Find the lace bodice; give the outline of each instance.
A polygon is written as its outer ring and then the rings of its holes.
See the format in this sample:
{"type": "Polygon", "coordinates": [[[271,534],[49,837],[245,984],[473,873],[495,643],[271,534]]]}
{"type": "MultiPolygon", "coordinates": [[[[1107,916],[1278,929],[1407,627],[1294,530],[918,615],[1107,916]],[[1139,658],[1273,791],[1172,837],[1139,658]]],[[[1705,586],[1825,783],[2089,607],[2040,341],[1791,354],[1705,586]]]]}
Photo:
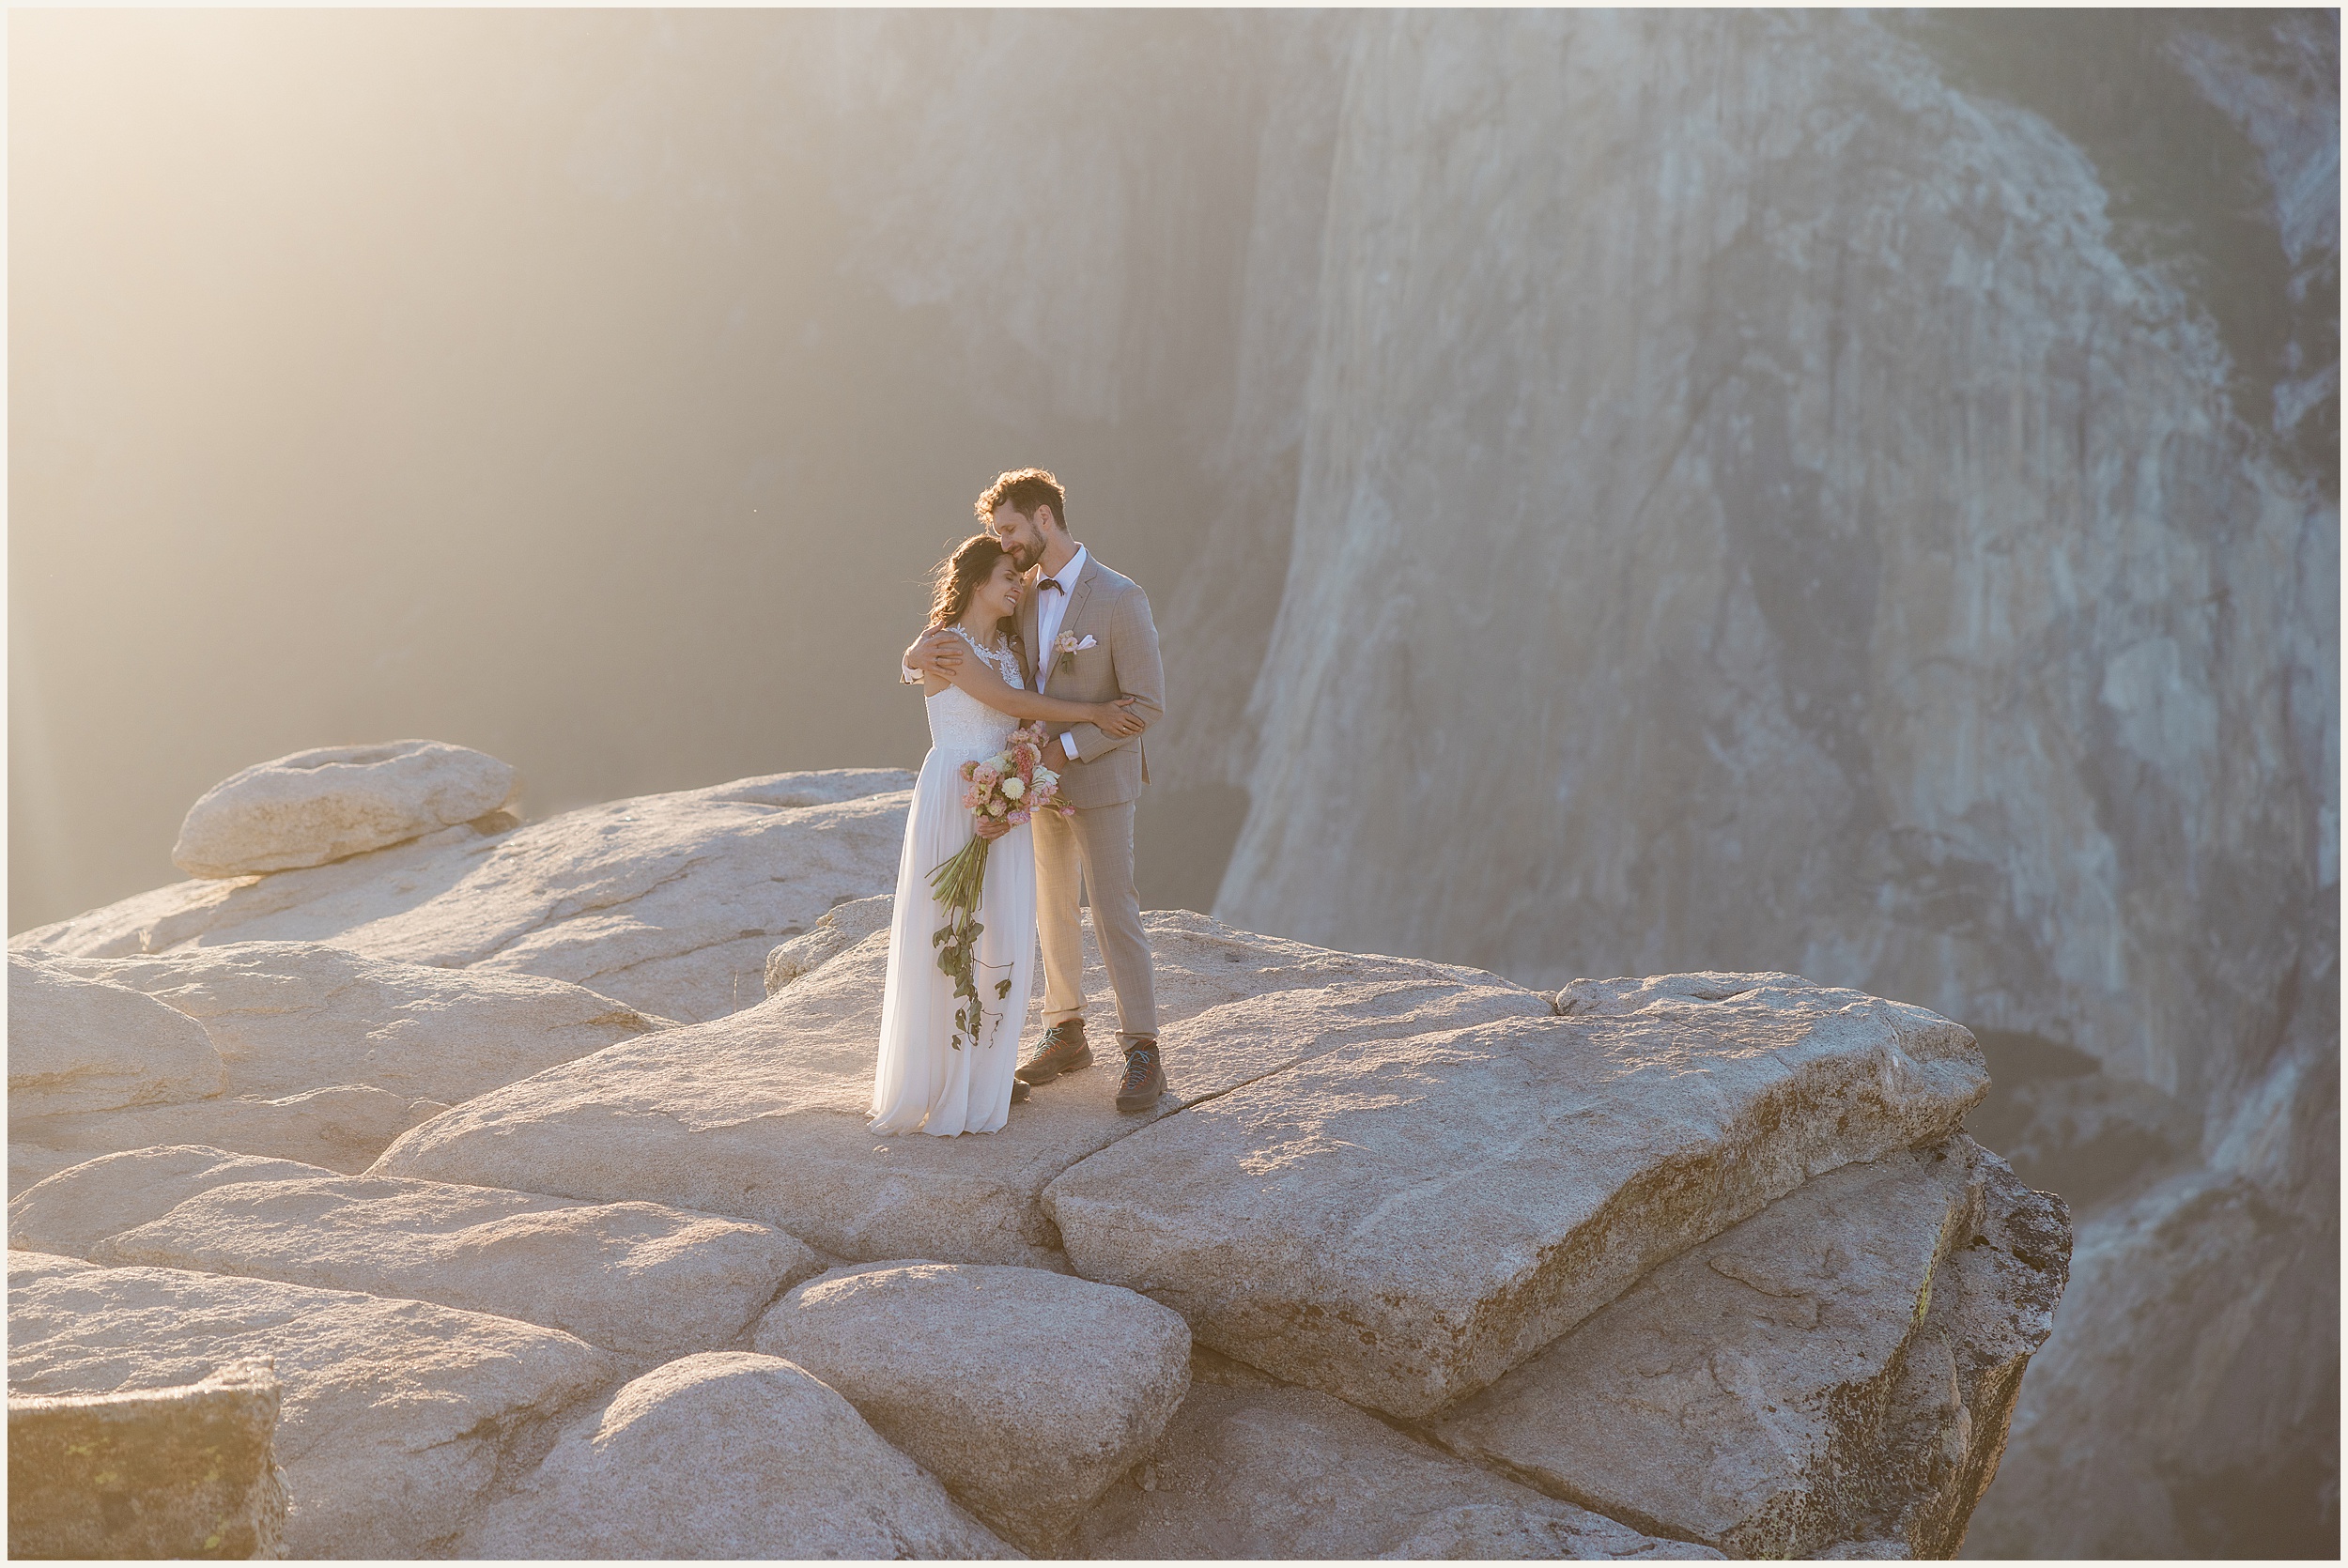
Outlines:
{"type": "MultiPolygon", "coordinates": [[[[981,759],[998,751],[1020,720],[989,707],[953,685],[926,699],[933,746],[960,760],[981,759]]],[[[1013,688],[1025,689],[1017,656],[1008,646],[996,652],[981,645],[959,625],[950,628],[969,644],[974,653],[1013,688]]]]}

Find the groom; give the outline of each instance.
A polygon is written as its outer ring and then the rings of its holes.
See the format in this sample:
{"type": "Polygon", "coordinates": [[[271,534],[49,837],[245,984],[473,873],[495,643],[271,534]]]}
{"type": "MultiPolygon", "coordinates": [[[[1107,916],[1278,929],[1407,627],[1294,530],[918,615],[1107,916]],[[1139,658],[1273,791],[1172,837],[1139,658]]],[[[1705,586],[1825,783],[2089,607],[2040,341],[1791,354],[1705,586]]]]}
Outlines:
{"type": "MultiPolygon", "coordinates": [[[[1134,828],[1136,802],[1150,777],[1141,736],[1119,739],[1085,723],[1060,731],[1045,749],[1043,764],[1060,774],[1062,797],[1076,808],[1073,819],[1042,812],[1032,819],[1039,924],[1045,969],[1044,1036],[1038,1053],[1015,1070],[1014,1100],[1060,1073],[1089,1066],[1092,1057],[1086,1038],[1078,902],[1079,874],[1089,894],[1095,938],[1115,990],[1126,1070],[1115,1099],[1120,1112],[1152,1110],[1166,1086],[1158,1050],[1152,967],[1134,883],[1134,828]]],[[[1154,725],[1163,714],[1163,678],[1156,635],[1146,595],[1135,583],[1100,563],[1067,532],[1064,492],[1051,473],[1030,468],[1001,474],[975,502],[982,525],[1028,578],[1017,610],[1028,688],[1074,701],[1104,701],[1131,694],[1144,721],[1154,725]]],[[[964,640],[943,630],[925,634],[904,655],[906,669],[949,674],[960,667],[964,640]]]]}

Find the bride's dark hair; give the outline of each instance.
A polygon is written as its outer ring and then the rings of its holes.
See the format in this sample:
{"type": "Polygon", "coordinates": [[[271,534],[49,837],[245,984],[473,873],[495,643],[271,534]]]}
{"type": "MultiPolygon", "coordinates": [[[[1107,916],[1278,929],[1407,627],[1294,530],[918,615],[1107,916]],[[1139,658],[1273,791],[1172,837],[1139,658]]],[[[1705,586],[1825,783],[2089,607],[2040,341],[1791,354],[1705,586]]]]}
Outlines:
{"type": "MultiPolygon", "coordinates": [[[[968,607],[976,589],[990,577],[996,562],[1007,554],[1000,543],[988,534],[980,533],[964,540],[935,569],[933,579],[933,599],[930,610],[930,625],[941,628],[957,623],[968,607]]],[[[1010,642],[1020,642],[1014,617],[1005,617],[997,623],[1010,642]]]]}

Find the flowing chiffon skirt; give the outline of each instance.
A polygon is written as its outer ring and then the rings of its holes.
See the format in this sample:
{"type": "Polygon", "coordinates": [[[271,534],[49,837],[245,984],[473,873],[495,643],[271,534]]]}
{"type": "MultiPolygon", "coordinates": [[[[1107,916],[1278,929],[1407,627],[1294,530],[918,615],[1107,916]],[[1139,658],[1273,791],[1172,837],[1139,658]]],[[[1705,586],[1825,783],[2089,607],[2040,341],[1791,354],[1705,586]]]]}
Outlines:
{"type": "Polygon", "coordinates": [[[932,938],[945,918],[928,885],[931,872],[971,841],[972,815],[962,804],[961,761],[994,751],[934,746],[918,774],[898,877],[870,1130],[886,1134],[919,1130],[934,1135],[993,1131],[1005,1126],[1037,954],[1035,873],[1030,827],[1023,823],[995,841],[989,852],[980,909],[975,976],[985,1016],[981,1039],[953,1048],[954,979],[939,967],[932,938]],[[997,998],[996,986],[1008,976],[1009,993],[997,998]]]}

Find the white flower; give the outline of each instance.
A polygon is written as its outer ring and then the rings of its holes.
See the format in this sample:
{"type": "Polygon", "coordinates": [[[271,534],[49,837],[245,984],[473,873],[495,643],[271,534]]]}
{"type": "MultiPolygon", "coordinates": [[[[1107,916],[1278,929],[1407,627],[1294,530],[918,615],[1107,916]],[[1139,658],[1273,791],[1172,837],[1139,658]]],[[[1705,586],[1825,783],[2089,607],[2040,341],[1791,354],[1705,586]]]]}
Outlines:
{"type": "Polygon", "coordinates": [[[1005,800],[997,799],[989,803],[986,808],[990,814],[998,817],[1005,815],[1007,811],[1007,806],[1005,800]]]}
{"type": "Polygon", "coordinates": [[[1037,786],[1048,789],[1058,783],[1058,776],[1055,771],[1047,768],[1039,767],[1033,770],[1033,776],[1037,786]]]}
{"type": "Polygon", "coordinates": [[[1003,795],[1010,800],[1016,801],[1026,793],[1026,785],[1018,776],[1011,776],[1003,780],[1000,787],[1003,795]]]}

